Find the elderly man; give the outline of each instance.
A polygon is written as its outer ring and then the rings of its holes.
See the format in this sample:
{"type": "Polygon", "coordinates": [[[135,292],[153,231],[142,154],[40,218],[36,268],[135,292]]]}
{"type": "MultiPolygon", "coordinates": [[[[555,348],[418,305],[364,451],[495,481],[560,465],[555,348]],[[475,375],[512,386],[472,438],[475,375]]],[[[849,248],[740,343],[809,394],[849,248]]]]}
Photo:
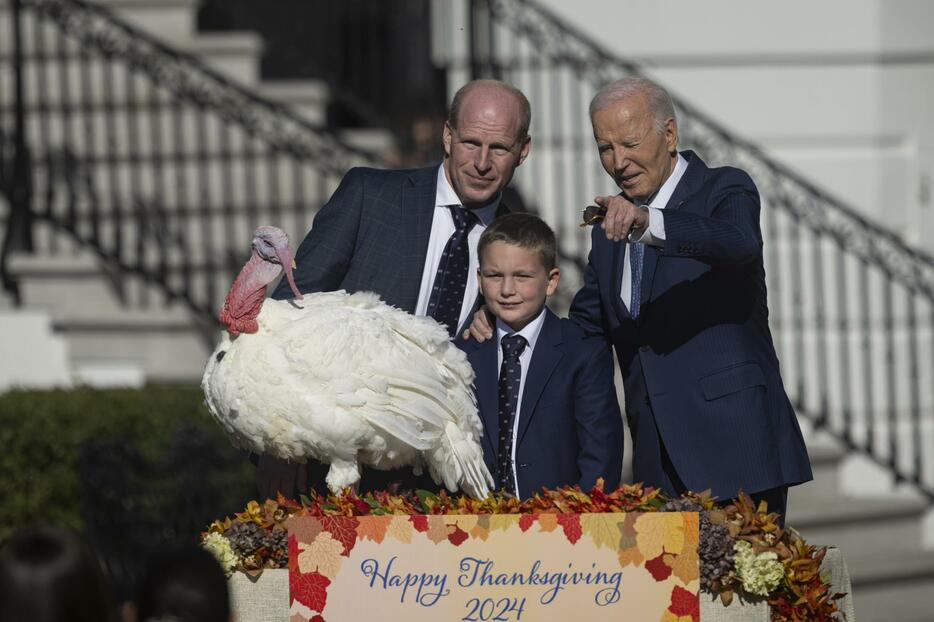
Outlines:
{"type": "Polygon", "coordinates": [[[742,489],[784,516],[789,486],[812,479],[807,453],[794,412],[783,387],[769,328],[757,189],[747,174],[733,167],[708,168],[694,152],[678,152],[678,128],[671,99],[664,89],[644,79],[630,78],[607,85],[594,98],[589,109],[601,164],[623,193],[596,199],[608,210],[602,232],[595,227],[585,284],[572,303],[571,317],[592,331],[604,333],[614,344],[624,380],[627,416],[634,443],[634,477],[672,493],[710,488],[719,499],[729,499],[742,489]]]}
{"type": "MultiPolygon", "coordinates": [[[[429,315],[448,327],[452,336],[477,307],[477,242],[483,230],[498,215],[510,211],[501,201],[502,192],[530,151],[531,139],[528,133],[531,115],[528,99],[512,85],[492,80],[476,80],[464,85],[455,95],[442,134],[444,157],[442,164],[411,170],[351,169],[314,219],[314,225],[296,252],[295,282],[302,293],[339,290],[375,292],[389,304],[417,315],[429,315]]],[[[306,492],[303,470],[266,457],[259,459],[260,493],[272,497],[278,489],[289,495],[297,488],[306,492]]],[[[386,473],[373,472],[363,475],[362,489],[383,489],[398,481],[407,487],[432,485],[429,478],[413,479],[410,472],[395,471],[386,473]]],[[[273,294],[273,298],[291,298],[289,285],[283,281],[273,294]]],[[[312,480],[323,481],[315,472],[312,480]]]]}
{"type": "MultiPolygon", "coordinates": [[[[693,151],[678,152],[678,127],[671,99],[665,90],[646,79],[628,78],[601,88],[589,106],[600,163],[623,192],[595,199],[608,212],[601,227],[595,227],[584,285],[573,301],[569,316],[590,332],[602,334],[614,345],[624,381],[626,414],[632,436],[634,479],[663,489],[668,494],[709,489],[723,501],[743,490],[784,516],[788,487],[812,479],[808,456],[794,412],[784,390],[769,329],[757,190],[747,173],[731,167],[709,168],[693,151]]],[[[490,332],[479,313],[470,331],[480,339],[490,332]]]]}

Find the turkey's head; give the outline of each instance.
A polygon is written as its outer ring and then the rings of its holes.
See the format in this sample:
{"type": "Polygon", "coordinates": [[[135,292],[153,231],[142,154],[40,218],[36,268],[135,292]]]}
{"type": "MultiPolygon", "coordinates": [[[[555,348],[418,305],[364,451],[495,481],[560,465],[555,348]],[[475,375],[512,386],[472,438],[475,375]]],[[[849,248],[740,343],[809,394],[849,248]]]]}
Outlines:
{"type": "MultiPolygon", "coordinates": [[[[255,231],[252,246],[254,256],[258,256],[270,264],[278,264],[285,272],[286,278],[295,297],[300,300],[303,296],[294,282],[293,271],[296,266],[287,234],[279,228],[271,226],[259,226],[255,231]]],[[[266,284],[272,281],[279,274],[277,269],[275,275],[266,284]]]]}
{"type": "Polygon", "coordinates": [[[256,318],[259,314],[265,297],[266,287],[279,276],[281,270],[285,271],[286,278],[296,298],[301,299],[302,295],[296,286],[293,275],[295,264],[287,235],[280,229],[270,226],[259,226],[254,233],[251,256],[235,280],[228,294],[219,316],[220,321],[227,326],[228,331],[234,336],[240,333],[255,333],[258,329],[256,318]]]}

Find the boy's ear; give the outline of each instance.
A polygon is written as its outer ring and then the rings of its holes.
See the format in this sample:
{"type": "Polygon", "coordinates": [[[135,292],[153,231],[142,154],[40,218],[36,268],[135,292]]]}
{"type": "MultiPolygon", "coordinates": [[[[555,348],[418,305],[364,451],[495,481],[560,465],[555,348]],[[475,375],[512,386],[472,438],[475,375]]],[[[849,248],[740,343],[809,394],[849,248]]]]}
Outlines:
{"type": "Polygon", "coordinates": [[[557,288],[560,278],[560,269],[556,266],[549,271],[548,276],[548,284],[546,292],[547,296],[552,296],[555,292],[557,288]]]}

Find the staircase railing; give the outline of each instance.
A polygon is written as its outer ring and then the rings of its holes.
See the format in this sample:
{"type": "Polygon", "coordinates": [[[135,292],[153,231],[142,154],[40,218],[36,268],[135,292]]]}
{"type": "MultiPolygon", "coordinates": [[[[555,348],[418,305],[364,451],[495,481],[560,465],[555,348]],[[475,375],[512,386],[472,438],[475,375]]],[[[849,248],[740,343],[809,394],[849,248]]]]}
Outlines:
{"type": "MultiPolygon", "coordinates": [[[[763,229],[771,313],[770,322],[788,390],[800,414],[889,469],[899,481],[910,481],[934,501],[934,376],[934,258],[908,247],[895,234],[866,218],[716,122],[682,98],[676,97],[682,148],[694,148],[710,165],[730,164],[747,170],[757,184],[763,201],[763,229]]],[[[532,155],[517,173],[516,182],[526,199],[555,226],[565,254],[582,264],[589,249],[588,235],[577,227],[579,210],[596,196],[616,191],[597,159],[586,109],[597,87],[619,78],[643,73],[635,64],[624,61],[532,0],[450,0],[433,5],[437,13],[434,52],[437,64],[448,67],[450,83],[455,86],[472,77],[498,77],[514,83],[529,96],[533,108],[532,155]]]]}
{"type": "Polygon", "coordinates": [[[341,176],[354,164],[378,164],[372,155],[344,144],[332,132],[313,126],[284,106],[263,98],[219,74],[197,58],[169,47],[97,6],[77,0],[17,0],[0,7],[5,20],[0,38],[3,78],[0,82],[0,132],[7,137],[3,196],[11,206],[2,263],[4,284],[12,291],[17,283],[5,261],[11,249],[32,249],[22,241],[29,240],[45,254],[69,256],[90,250],[113,268],[123,295],[137,297],[136,304],[149,305],[150,285],[165,293],[164,301],[181,301],[210,323],[236,271],[246,258],[252,229],[259,224],[277,224],[299,241],[341,176]],[[29,155],[32,165],[15,167],[12,163],[29,155]],[[35,225],[13,231],[27,216],[35,225]],[[74,244],[62,243],[61,231],[70,234],[74,244]],[[16,75],[21,76],[21,89],[16,89],[16,75]]]}

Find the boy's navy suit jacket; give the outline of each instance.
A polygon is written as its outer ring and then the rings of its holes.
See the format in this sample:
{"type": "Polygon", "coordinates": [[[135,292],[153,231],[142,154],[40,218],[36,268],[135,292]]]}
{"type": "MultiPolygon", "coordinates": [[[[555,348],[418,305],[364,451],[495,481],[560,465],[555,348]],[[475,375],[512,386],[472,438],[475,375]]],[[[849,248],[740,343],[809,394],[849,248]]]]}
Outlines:
{"type": "MultiPolygon", "coordinates": [[[[569,321],[560,319],[546,308],[544,323],[532,353],[520,405],[515,459],[519,498],[527,498],[545,486],[550,488],[577,484],[588,491],[600,476],[604,479],[606,491],[619,485],[622,464],[623,444],[622,423],[614,385],[612,354],[605,340],[586,336],[584,331],[569,321]]],[[[500,426],[498,392],[498,340],[494,338],[481,343],[458,338],[455,342],[467,355],[476,374],[475,387],[480,414],[484,427],[482,443],[485,461],[494,479],[498,481],[498,442],[500,426]]]]}

